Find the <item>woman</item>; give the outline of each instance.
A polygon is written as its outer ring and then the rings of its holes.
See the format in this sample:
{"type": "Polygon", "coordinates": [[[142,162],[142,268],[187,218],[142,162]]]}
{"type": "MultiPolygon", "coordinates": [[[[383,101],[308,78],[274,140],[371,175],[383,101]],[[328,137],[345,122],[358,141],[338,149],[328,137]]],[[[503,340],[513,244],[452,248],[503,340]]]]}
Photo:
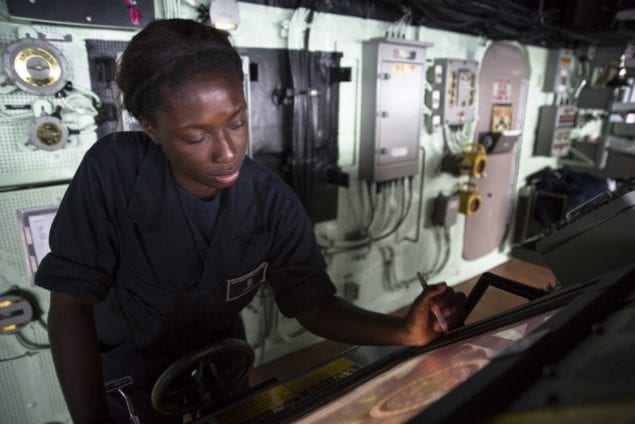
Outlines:
{"type": "Polygon", "coordinates": [[[275,292],[276,303],[284,315],[297,318],[306,329],[329,339],[355,344],[388,344],[423,345],[439,336],[441,331],[429,309],[432,299],[441,306],[450,323],[456,326],[463,298],[444,285],[433,286],[416,299],[405,319],[363,310],[335,296],[335,288],[327,274],[307,215],[288,185],[245,155],[248,138],[246,105],[242,88],[243,75],[240,57],[230,45],[227,34],[190,20],[175,19],[154,21],[133,37],[122,57],[117,78],[126,109],[140,121],[144,132],[115,134],[98,141],[85,156],[61,204],[50,234],[51,253],[43,260],[36,277],[37,284],[52,291],[49,328],[53,356],[58,376],[73,420],[79,423],[126,422],[125,408],[104,395],[103,381],[130,375],[135,382],[131,396],[142,422],[172,422],[169,417],[157,416],[150,405],[149,394],[158,374],[183,354],[225,337],[245,337],[239,313],[253,298],[261,282],[267,280],[275,292]]]}

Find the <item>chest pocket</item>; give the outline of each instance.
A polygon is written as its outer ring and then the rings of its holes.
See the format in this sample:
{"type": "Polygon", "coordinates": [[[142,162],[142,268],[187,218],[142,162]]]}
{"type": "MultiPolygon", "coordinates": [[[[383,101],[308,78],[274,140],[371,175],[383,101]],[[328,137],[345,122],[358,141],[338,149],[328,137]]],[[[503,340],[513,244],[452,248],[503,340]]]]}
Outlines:
{"type": "Polygon", "coordinates": [[[253,295],[262,282],[264,282],[266,278],[266,273],[268,266],[268,262],[263,262],[254,269],[241,276],[226,280],[226,301],[229,302],[235,301],[251,294],[253,295]]]}

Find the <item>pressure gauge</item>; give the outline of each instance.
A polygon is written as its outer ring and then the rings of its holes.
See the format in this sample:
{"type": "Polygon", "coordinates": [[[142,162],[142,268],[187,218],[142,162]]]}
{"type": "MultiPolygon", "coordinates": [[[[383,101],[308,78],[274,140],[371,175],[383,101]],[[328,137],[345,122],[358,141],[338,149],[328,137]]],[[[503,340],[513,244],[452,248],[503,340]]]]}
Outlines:
{"type": "Polygon", "coordinates": [[[28,131],[28,138],[30,143],[39,149],[50,151],[54,151],[60,149],[68,143],[69,132],[67,128],[60,119],[50,115],[43,115],[33,120],[29,126],[28,131]]]}
{"type": "Polygon", "coordinates": [[[68,65],[66,59],[56,47],[49,43],[38,39],[24,38],[8,46],[3,54],[3,67],[11,82],[23,91],[37,95],[52,95],[60,91],[66,84],[68,80],[68,65]]]}

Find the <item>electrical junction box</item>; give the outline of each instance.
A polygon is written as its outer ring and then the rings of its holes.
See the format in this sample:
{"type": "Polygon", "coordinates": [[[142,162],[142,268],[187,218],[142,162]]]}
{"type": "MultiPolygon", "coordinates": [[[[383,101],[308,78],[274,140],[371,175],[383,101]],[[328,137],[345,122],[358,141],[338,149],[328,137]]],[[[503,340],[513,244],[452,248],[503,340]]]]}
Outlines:
{"type": "Polygon", "coordinates": [[[455,224],[457,220],[460,203],[460,198],[456,194],[447,196],[440,193],[435,200],[432,216],[432,220],[435,225],[445,226],[447,228],[455,224]]]}
{"type": "Polygon", "coordinates": [[[568,49],[552,49],[549,52],[545,74],[544,81],[543,91],[547,92],[564,93],[566,92],[570,85],[570,80],[574,62],[574,54],[572,50],[568,49]]]}
{"type": "Polygon", "coordinates": [[[426,64],[426,49],[433,44],[409,40],[380,38],[367,41],[363,44],[362,101],[360,121],[360,148],[359,179],[377,182],[386,181],[418,174],[418,153],[421,128],[426,64]]]}
{"type": "Polygon", "coordinates": [[[535,154],[540,156],[563,157],[569,154],[571,146],[571,131],[575,127],[577,107],[569,105],[548,105],[546,106],[541,106],[539,110],[538,127],[536,143],[535,154]]]}
{"type": "Polygon", "coordinates": [[[442,123],[449,125],[462,125],[475,120],[475,102],[477,93],[477,82],[478,62],[474,61],[451,59],[436,59],[428,72],[431,83],[431,90],[428,96],[428,105],[433,115],[439,115],[442,123]]]}

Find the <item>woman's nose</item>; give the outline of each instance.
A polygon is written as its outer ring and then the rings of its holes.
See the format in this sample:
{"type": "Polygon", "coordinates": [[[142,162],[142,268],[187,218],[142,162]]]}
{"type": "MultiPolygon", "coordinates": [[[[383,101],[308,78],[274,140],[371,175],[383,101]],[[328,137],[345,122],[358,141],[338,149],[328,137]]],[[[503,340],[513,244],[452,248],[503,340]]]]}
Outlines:
{"type": "Polygon", "coordinates": [[[228,163],[232,162],[235,158],[236,154],[236,148],[233,142],[230,137],[225,134],[220,134],[216,139],[213,144],[212,153],[212,161],[219,163],[228,163]]]}

